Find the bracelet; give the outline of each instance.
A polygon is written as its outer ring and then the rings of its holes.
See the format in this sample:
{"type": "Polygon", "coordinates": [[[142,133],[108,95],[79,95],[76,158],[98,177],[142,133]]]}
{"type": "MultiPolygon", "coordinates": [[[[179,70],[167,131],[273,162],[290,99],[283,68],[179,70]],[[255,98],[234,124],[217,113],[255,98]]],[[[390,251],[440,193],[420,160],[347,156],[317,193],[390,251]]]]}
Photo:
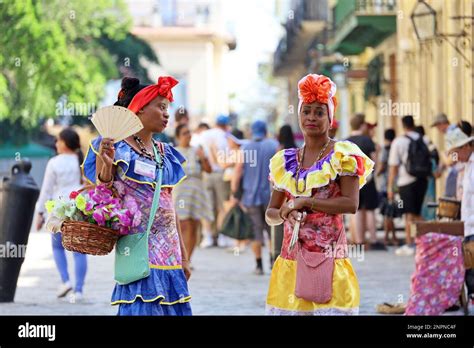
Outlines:
{"type": "Polygon", "coordinates": [[[286,220],[281,216],[281,209],[280,209],[278,214],[280,218],[284,221],[286,220]]]}
{"type": "Polygon", "coordinates": [[[310,210],[313,211],[315,211],[315,208],[312,206],[315,204],[315,200],[316,199],[312,198],[310,210]]]}
{"type": "Polygon", "coordinates": [[[103,184],[107,186],[108,187],[112,186],[113,184],[113,177],[112,175],[112,179],[108,180],[110,181],[103,181],[100,177],[100,172],[97,177],[97,180],[99,184],[103,184]]]}

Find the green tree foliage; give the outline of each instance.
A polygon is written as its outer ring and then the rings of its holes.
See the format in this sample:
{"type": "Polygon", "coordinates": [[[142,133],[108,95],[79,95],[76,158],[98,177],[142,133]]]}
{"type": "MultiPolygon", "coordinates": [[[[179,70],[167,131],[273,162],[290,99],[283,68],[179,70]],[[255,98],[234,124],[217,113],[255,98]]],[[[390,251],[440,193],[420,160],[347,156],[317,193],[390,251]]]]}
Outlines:
{"type": "Polygon", "coordinates": [[[100,43],[114,56],[118,65],[125,68],[123,71],[127,71],[127,75],[132,75],[140,79],[141,83],[145,84],[156,83],[156,81],[150,81],[147,73],[147,69],[141,65],[140,59],[143,58],[150,62],[158,64],[159,63],[158,58],[153,50],[147,42],[130,33],[128,33],[124,39],[119,41],[113,40],[106,36],[105,36],[100,39],[100,43]]]}
{"type": "Polygon", "coordinates": [[[96,103],[102,97],[106,80],[119,76],[116,59],[103,44],[103,40],[118,42],[126,40],[132,22],[125,4],[122,0],[0,0],[0,119],[6,118],[15,123],[19,122],[26,127],[33,127],[41,117],[56,117],[56,103],[61,96],[65,95],[69,103],[96,103]]]}

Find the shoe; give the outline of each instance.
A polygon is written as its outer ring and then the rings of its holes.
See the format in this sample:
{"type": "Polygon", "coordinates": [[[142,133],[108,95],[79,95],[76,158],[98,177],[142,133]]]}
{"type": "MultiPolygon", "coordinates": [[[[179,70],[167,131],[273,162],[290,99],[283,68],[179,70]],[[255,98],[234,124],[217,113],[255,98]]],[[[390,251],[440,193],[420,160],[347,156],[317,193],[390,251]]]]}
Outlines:
{"type": "Polygon", "coordinates": [[[62,298],[66,296],[72,289],[70,282],[65,282],[67,283],[63,283],[59,288],[57,292],[57,298],[62,298]]]}
{"type": "Polygon", "coordinates": [[[217,239],[217,246],[223,248],[233,247],[235,242],[230,238],[224,235],[222,235],[220,234],[217,239]]]}
{"type": "Polygon", "coordinates": [[[406,304],[402,303],[395,304],[387,303],[377,304],[376,309],[377,313],[384,314],[404,314],[404,313],[406,309],[406,304]]]}
{"type": "Polygon", "coordinates": [[[254,272],[255,275],[264,275],[264,273],[263,268],[257,267],[254,272]]]}
{"type": "Polygon", "coordinates": [[[377,242],[371,243],[370,246],[370,250],[382,250],[386,251],[387,250],[386,246],[382,243],[378,241],[377,242]]]}
{"type": "Polygon", "coordinates": [[[461,308],[458,304],[454,304],[454,305],[446,309],[445,312],[454,312],[459,311],[460,307],[461,308]]]}
{"type": "Polygon", "coordinates": [[[209,248],[213,246],[214,242],[212,236],[205,236],[207,237],[203,237],[203,239],[200,245],[200,248],[209,248]]]}
{"type": "Polygon", "coordinates": [[[398,256],[410,256],[414,255],[415,251],[415,249],[414,248],[407,245],[403,245],[403,246],[398,248],[395,250],[395,254],[398,256]]]}
{"type": "Polygon", "coordinates": [[[77,303],[82,303],[84,301],[84,297],[82,293],[78,292],[74,292],[76,293],[70,294],[68,299],[70,303],[74,304],[77,303]]]}

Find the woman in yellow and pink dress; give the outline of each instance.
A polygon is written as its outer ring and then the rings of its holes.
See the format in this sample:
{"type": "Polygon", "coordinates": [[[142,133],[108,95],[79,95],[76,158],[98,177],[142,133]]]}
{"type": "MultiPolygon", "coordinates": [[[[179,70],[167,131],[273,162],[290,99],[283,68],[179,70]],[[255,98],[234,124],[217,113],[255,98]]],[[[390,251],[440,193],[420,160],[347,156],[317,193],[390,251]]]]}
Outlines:
{"type": "MultiPolygon", "coordinates": [[[[327,76],[311,74],[301,79],[298,85],[299,104],[298,109],[299,125],[303,133],[305,142],[302,148],[281,149],[270,161],[270,180],[273,186],[272,197],[266,212],[267,222],[271,225],[284,224],[284,238],[281,253],[273,266],[266,304],[266,313],[273,315],[345,315],[358,314],[360,297],[358,281],[347,254],[335,259],[331,282],[326,282],[332,292],[330,300],[324,303],[318,303],[295,296],[295,290],[297,279],[297,264],[296,260],[298,247],[288,250],[295,223],[299,220],[301,225],[297,244],[306,251],[323,253],[338,240],[341,245],[346,245],[345,233],[342,213],[355,213],[358,207],[358,191],[365,184],[367,176],[372,172],[374,163],[354,144],[348,141],[336,141],[328,137],[328,132],[332,123],[337,102],[335,97],[336,86],[327,76]]],[[[314,281],[314,279],[303,279],[303,283],[314,281]]]]}

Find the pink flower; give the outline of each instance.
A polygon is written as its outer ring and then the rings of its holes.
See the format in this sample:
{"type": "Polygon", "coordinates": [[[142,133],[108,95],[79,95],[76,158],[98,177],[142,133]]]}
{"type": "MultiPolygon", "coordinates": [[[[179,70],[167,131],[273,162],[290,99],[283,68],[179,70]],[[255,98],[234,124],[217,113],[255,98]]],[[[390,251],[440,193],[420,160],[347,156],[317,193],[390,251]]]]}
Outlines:
{"type": "Polygon", "coordinates": [[[139,226],[142,218],[142,213],[139,211],[138,211],[134,214],[133,218],[132,227],[136,227],[139,226]]]}
{"type": "Polygon", "coordinates": [[[136,201],[133,197],[129,196],[125,196],[123,204],[125,208],[127,208],[131,213],[135,214],[138,210],[138,206],[136,201]]]}
{"type": "Polygon", "coordinates": [[[104,212],[102,209],[98,209],[94,211],[92,215],[93,219],[96,221],[99,226],[105,226],[106,221],[104,212]]]}

